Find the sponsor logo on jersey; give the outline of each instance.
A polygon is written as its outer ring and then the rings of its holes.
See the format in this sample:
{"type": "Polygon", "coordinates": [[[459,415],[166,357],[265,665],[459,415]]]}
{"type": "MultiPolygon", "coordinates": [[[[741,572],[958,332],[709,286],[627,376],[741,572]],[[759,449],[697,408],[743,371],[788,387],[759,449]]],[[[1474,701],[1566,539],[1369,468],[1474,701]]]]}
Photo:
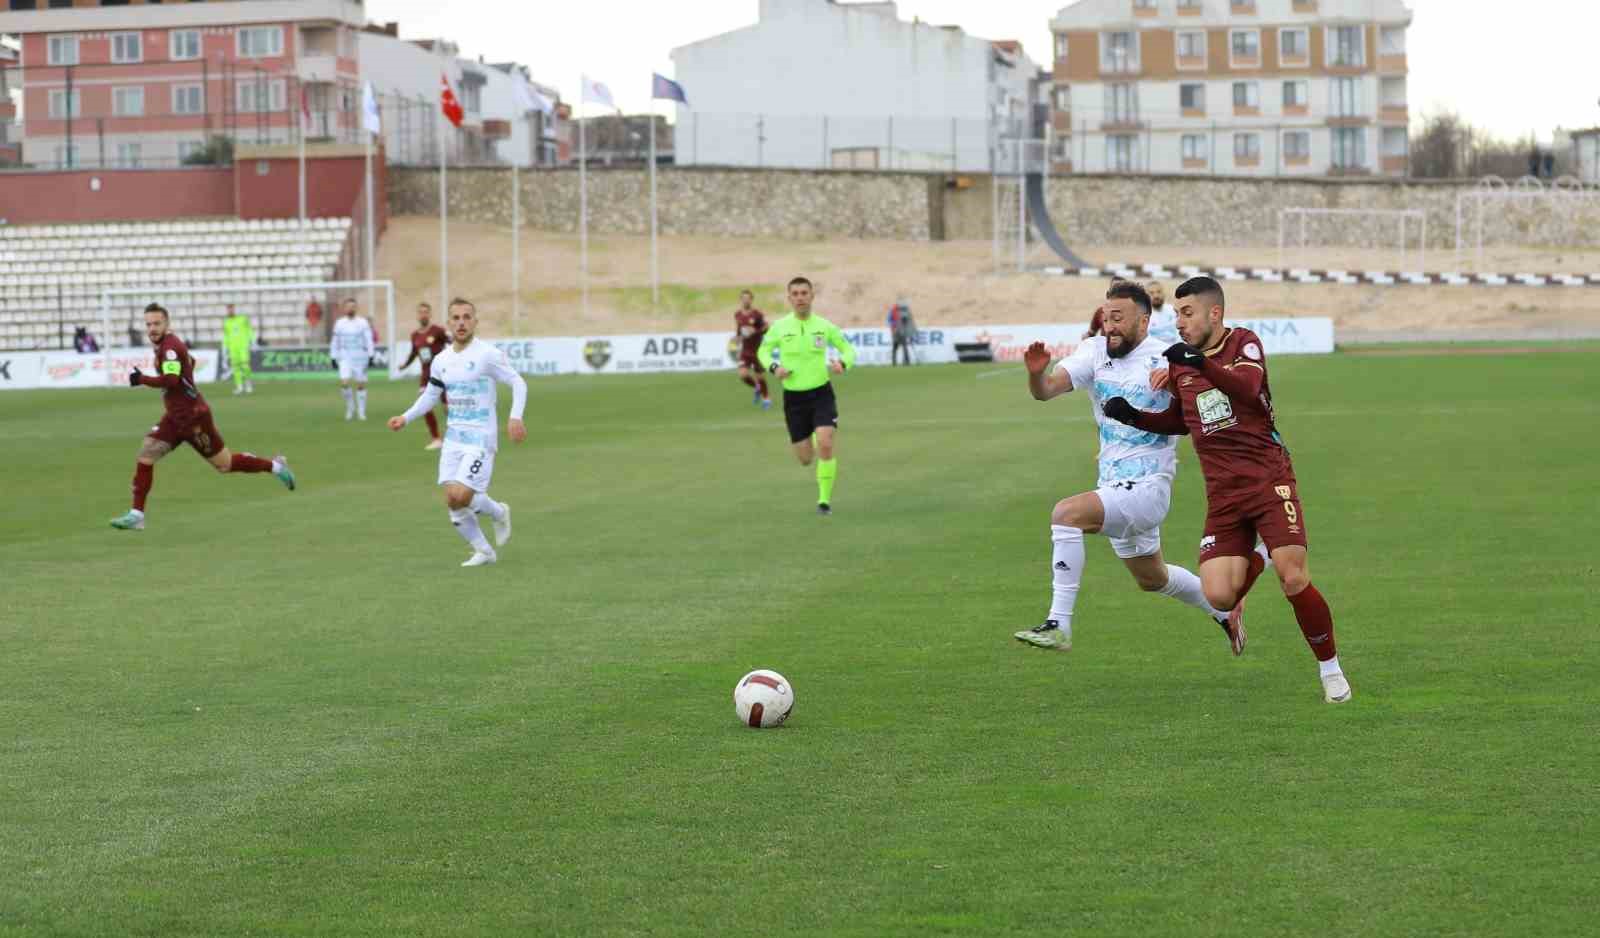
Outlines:
{"type": "Polygon", "coordinates": [[[1202,538],[1198,549],[1202,552],[1213,549],[1216,545],[1216,536],[1207,535],[1202,538]]]}
{"type": "Polygon", "coordinates": [[[168,348],[165,352],[164,357],[169,361],[178,359],[175,349],[168,348]]]}
{"type": "Polygon", "coordinates": [[[609,340],[597,339],[587,341],[582,351],[584,359],[593,369],[600,369],[612,359],[612,346],[609,340]]]}
{"type": "Polygon", "coordinates": [[[1245,345],[1242,351],[1245,357],[1254,361],[1259,361],[1262,354],[1260,348],[1253,342],[1245,345]]]}
{"type": "Polygon", "coordinates": [[[1208,434],[1234,426],[1238,423],[1230,401],[1224,392],[1214,388],[1200,392],[1195,399],[1196,407],[1201,420],[1203,433],[1208,434]]]}

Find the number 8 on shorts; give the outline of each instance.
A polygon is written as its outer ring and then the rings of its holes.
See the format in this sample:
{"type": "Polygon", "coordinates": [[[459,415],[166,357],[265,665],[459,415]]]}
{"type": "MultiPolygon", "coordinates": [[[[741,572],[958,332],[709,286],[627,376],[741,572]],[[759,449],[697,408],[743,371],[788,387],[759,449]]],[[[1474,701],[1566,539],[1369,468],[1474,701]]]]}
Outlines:
{"type": "Polygon", "coordinates": [[[480,493],[487,492],[492,476],[495,453],[480,448],[456,446],[448,443],[441,451],[438,484],[458,483],[480,493]]]}

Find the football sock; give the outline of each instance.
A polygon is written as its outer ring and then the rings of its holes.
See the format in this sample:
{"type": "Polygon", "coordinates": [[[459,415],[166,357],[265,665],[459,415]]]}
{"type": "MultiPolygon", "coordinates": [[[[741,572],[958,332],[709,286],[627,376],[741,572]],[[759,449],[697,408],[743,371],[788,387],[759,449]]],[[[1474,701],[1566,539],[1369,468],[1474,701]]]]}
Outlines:
{"type": "Polygon", "coordinates": [[[243,385],[245,380],[243,370],[234,365],[233,372],[234,385],[236,390],[242,390],[243,385]]]}
{"type": "Polygon", "coordinates": [[[1247,559],[1248,565],[1247,574],[1243,584],[1236,597],[1236,604],[1243,601],[1257,579],[1266,567],[1266,560],[1258,553],[1252,550],[1247,559]]]}
{"type": "Polygon", "coordinates": [[[355,393],[356,402],[359,416],[365,419],[366,413],[366,407],[367,393],[365,389],[358,389],[355,393]]]}
{"type": "Polygon", "coordinates": [[[147,496],[153,484],[153,466],[137,461],[132,483],[132,508],[142,513],[144,509],[147,496]]]}
{"type": "Polygon", "coordinates": [[[1214,618],[1227,615],[1213,608],[1205,598],[1200,578],[1192,572],[1179,566],[1167,564],[1168,581],[1158,592],[1191,606],[1206,612],[1214,618]]]}
{"type": "Polygon", "coordinates": [[[741,376],[741,381],[752,388],[757,388],[757,383],[755,379],[749,375],[741,376]]]}
{"type": "Polygon", "coordinates": [[[761,396],[764,400],[770,398],[769,388],[765,377],[761,377],[757,379],[758,381],[758,389],[761,396]]]}
{"type": "Polygon", "coordinates": [[[1063,634],[1070,636],[1070,628],[1085,559],[1085,549],[1082,530],[1074,527],[1053,524],[1051,528],[1052,552],[1052,598],[1048,618],[1057,621],[1063,634]]]}
{"type": "Polygon", "coordinates": [[[425,415],[425,421],[431,436],[434,439],[439,439],[440,436],[438,422],[436,417],[431,409],[425,415]]]}
{"type": "Polygon", "coordinates": [[[1304,590],[1288,598],[1306,642],[1319,661],[1326,662],[1336,658],[1336,648],[1331,611],[1327,603],[1315,586],[1308,584],[1304,590]]]}
{"type": "Polygon", "coordinates": [[[273,461],[246,453],[236,453],[231,455],[230,472],[260,473],[273,471],[274,467],[273,461]]]}
{"type": "Polygon", "coordinates": [[[1320,676],[1328,676],[1342,673],[1342,669],[1339,664],[1337,656],[1325,660],[1319,661],[1319,666],[1320,676]]]}
{"type": "Polygon", "coordinates": [[[496,521],[503,520],[505,511],[505,505],[495,501],[485,494],[479,493],[474,495],[469,507],[476,513],[487,515],[496,521]]]}
{"type": "Polygon", "coordinates": [[[345,387],[341,387],[341,393],[346,405],[345,410],[347,417],[354,413],[354,398],[352,389],[345,387]]]}
{"type": "Polygon", "coordinates": [[[818,501],[822,504],[831,504],[832,492],[837,473],[837,458],[823,459],[819,458],[817,462],[816,475],[819,493],[818,501]]]}
{"type": "Polygon", "coordinates": [[[460,535],[476,552],[486,554],[493,554],[492,548],[483,533],[476,516],[471,508],[450,509],[449,515],[452,523],[460,535]]]}

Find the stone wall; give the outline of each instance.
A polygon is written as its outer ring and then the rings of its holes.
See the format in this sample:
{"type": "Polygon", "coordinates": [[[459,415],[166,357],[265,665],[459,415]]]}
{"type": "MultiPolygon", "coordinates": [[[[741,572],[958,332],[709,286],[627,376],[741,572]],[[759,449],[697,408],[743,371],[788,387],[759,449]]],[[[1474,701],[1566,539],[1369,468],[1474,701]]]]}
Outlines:
{"type": "MultiPolygon", "coordinates": [[[[916,173],[706,169],[666,169],[657,173],[659,231],[665,235],[685,235],[922,240],[930,239],[929,176],[916,173]]],[[[596,169],[587,173],[590,231],[596,233],[649,234],[649,174],[641,169],[596,169]]],[[[578,172],[574,169],[520,171],[523,223],[536,230],[577,232],[579,212],[578,172]]],[[[504,225],[511,224],[510,171],[505,169],[453,169],[448,174],[450,218],[504,225]]],[[[438,214],[438,170],[391,169],[389,193],[391,214],[438,214]]]]}
{"type": "MultiPolygon", "coordinates": [[[[965,175],[958,186],[949,176],[923,173],[670,168],[658,172],[659,223],[662,234],[773,237],[985,240],[991,237],[993,189],[988,175],[965,175]]],[[[1279,209],[1287,207],[1425,209],[1430,252],[1454,247],[1457,194],[1476,189],[1476,183],[1372,180],[1300,180],[1139,176],[1069,176],[1050,179],[1046,196],[1054,222],[1068,244],[1171,245],[1198,244],[1264,248],[1277,246],[1279,209]]],[[[1490,203],[1484,213],[1484,244],[1523,247],[1600,247],[1600,192],[1580,201],[1535,199],[1490,203]]],[[[648,174],[640,169],[597,169],[588,174],[590,230],[596,233],[648,234],[648,174]]],[[[524,224],[538,230],[576,232],[579,207],[576,169],[519,172],[524,224]]],[[[456,169],[449,173],[451,218],[510,225],[509,169],[456,169]]],[[[1343,217],[1311,219],[1305,229],[1314,246],[1395,246],[1399,222],[1343,217]]],[[[437,214],[438,171],[394,168],[388,177],[391,214],[437,214]]],[[[1469,202],[1465,210],[1470,246],[1476,214],[1469,202]]],[[[1290,230],[1291,246],[1299,237],[1298,221],[1290,230]]],[[[1410,222],[1410,244],[1416,244],[1417,224],[1410,222]]]]}

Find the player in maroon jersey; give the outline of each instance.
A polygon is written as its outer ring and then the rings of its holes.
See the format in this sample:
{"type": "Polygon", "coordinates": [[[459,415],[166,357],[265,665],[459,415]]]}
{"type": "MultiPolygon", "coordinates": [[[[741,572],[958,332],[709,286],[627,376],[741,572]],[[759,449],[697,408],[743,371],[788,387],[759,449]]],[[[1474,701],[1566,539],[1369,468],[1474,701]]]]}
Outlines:
{"type": "Polygon", "coordinates": [[[1163,353],[1171,366],[1165,380],[1172,393],[1172,405],[1161,413],[1139,411],[1121,397],[1106,401],[1103,410],[1109,417],[1148,432],[1190,435],[1206,481],[1207,515],[1200,551],[1200,574],[1206,598],[1217,609],[1230,610],[1241,623],[1244,598],[1267,563],[1254,549],[1257,536],[1263,541],[1307,643],[1318,660],[1325,700],[1336,703],[1350,699],[1351,690],[1338,661],[1331,610],[1308,573],[1306,522],[1290,457],[1276,429],[1265,357],[1260,339],[1248,329],[1224,326],[1224,293],[1218,281],[1201,275],[1185,282],[1176,290],[1178,331],[1182,340],[1163,353]]]}
{"type": "Polygon", "coordinates": [[[291,492],[295,487],[295,478],[281,454],[269,460],[246,453],[231,453],[217,429],[210,408],[194,382],[194,361],[184,343],[170,331],[169,313],[157,303],[148,304],[144,312],[146,329],[153,348],[157,375],[145,375],[136,367],[129,376],[129,386],[163,388],[164,413],[160,421],[144,439],[137,460],[132,486],[133,497],[131,510],[110,523],[115,529],[142,530],[145,525],[144,506],[152,485],[154,464],[180,444],[187,443],[220,472],[273,473],[291,492]]]}
{"type": "MultiPolygon", "coordinates": [[[[417,309],[419,327],[411,333],[411,353],[401,367],[402,372],[415,360],[421,360],[421,371],[419,386],[426,387],[430,378],[432,361],[449,343],[449,336],[441,326],[431,324],[431,306],[426,302],[420,302],[417,309]]],[[[428,451],[442,448],[443,443],[436,417],[431,409],[424,416],[430,435],[430,441],[425,447],[428,451]]]]}
{"type": "Polygon", "coordinates": [[[772,406],[765,374],[756,357],[762,340],[769,326],[762,311],[753,307],[753,294],[749,289],[740,292],[740,307],[735,311],[736,339],[739,343],[738,374],[742,382],[753,389],[753,401],[766,410],[772,406]]]}

